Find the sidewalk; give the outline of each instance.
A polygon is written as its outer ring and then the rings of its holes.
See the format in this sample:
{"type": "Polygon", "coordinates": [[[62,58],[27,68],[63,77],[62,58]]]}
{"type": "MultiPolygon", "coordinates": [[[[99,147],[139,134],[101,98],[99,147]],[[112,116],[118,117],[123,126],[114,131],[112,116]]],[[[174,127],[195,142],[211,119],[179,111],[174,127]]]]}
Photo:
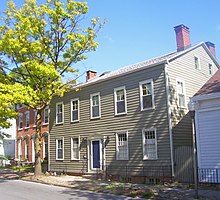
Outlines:
{"type": "MultiPolygon", "coordinates": [[[[0,169],[0,179],[20,179],[26,181],[32,181],[46,184],[66,187],[74,189],[87,190],[95,192],[110,193],[118,195],[124,195],[132,197],[137,197],[145,199],[170,200],[170,199],[187,200],[193,200],[194,198],[195,191],[186,187],[179,185],[175,184],[155,185],[137,184],[127,183],[123,183],[108,181],[97,180],[83,177],[79,176],[69,176],[65,175],[59,176],[53,176],[49,175],[38,177],[36,180],[32,174],[27,174],[5,170],[0,169]]],[[[200,190],[199,193],[200,199],[205,200],[220,200],[220,191],[200,190]]]]}

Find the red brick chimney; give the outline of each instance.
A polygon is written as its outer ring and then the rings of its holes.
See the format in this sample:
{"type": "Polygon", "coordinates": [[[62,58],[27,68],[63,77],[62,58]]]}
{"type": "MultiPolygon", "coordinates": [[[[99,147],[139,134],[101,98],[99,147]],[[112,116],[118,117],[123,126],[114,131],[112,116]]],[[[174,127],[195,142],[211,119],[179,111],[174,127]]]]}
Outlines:
{"type": "Polygon", "coordinates": [[[209,41],[204,43],[206,44],[206,45],[214,57],[216,58],[215,48],[215,44],[214,44],[209,41]]]}
{"type": "Polygon", "coordinates": [[[175,26],[174,29],[176,34],[177,50],[178,52],[186,49],[190,47],[191,46],[190,37],[190,33],[189,28],[182,24],[181,25],[175,26]]]}
{"type": "Polygon", "coordinates": [[[90,71],[85,72],[87,73],[86,80],[87,81],[88,81],[93,78],[96,77],[97,72],[89,70],[90,71]]]}

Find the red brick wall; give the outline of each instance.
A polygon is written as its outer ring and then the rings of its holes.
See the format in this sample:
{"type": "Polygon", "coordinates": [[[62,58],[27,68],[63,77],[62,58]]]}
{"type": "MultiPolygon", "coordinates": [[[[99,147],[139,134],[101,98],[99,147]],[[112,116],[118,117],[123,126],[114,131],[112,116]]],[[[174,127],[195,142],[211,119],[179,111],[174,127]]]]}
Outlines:
{"type": "MultiPolygon", "coordinates": [[[[23,114],[23,127],[20,129],[19,130],[18,123],[18,118],[16,121],[16,156],[18,159],[18,139],[21,138],[22,138],[22,158],[20,159],[24,160],[25,158],[25,145],[26,141],[25,138],[27,137],[29,138],[28,142],[29,146],[28,151],[29,156],[28,161],[32,162],[32,137],[36,130],[34,123],[34,110],[32,109],[28,109],[24,107],[18,110],[18,112],[23,114]],[[24,126],[26,125],[25,118],[25,113],[26,111],[30,111],[30,124],[28,128],[24,126]]],[[[49,128],[48,125],[49,124],[44,124],[44,112],[42,112],[42,123],[41,132],[43,136],[43,133],[48,133],[49,128]]],[[[41,142],[42,146],[41,153],[41,159],[43,159],[43,141],[44,137],[42,136],[41,142]]]]}

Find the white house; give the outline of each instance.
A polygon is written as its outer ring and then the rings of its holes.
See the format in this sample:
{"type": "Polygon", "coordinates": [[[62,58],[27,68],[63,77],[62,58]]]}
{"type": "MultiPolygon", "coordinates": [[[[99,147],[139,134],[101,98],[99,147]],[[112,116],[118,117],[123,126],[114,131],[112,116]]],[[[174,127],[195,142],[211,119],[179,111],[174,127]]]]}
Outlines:
{"type": "Polygon", "coordinates": [[[192,99],[197,105],[196,107],[195,114],[196,133],[197,139],[198,157],[199,177],[201,182],[207,182],[220,183],[220,70],[218,70],[206,83],[196,94],[192,99]]]}

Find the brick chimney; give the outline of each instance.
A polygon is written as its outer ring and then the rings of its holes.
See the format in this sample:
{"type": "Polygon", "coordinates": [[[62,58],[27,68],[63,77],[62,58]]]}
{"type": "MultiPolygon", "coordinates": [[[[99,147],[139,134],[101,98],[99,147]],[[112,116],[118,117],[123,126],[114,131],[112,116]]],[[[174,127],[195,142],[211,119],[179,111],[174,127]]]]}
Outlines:
{"type": "Polygon", "coordinates": [[[174,29],[176,34],[177,50],[178,52],[186,49],[190,47],[191,47],[190,37],[190,33],[189,28],[182,24],[181,25],[175,26],[174,29]]]}
{"type": "Polygon", "coordinates": [[[204,43],[206,44],[206,45],[214,57],[216,58],[215,48],[215,44],[211,43],[212,42],[208,41],[204,43]]]}
{"type": "Polygon", "coordinates": [[[90,71],[85,72],[87,73],[86,80],[87,81],[88,81],[93,78],[96,77],[97,72],[89,70],[90,71]]]}

